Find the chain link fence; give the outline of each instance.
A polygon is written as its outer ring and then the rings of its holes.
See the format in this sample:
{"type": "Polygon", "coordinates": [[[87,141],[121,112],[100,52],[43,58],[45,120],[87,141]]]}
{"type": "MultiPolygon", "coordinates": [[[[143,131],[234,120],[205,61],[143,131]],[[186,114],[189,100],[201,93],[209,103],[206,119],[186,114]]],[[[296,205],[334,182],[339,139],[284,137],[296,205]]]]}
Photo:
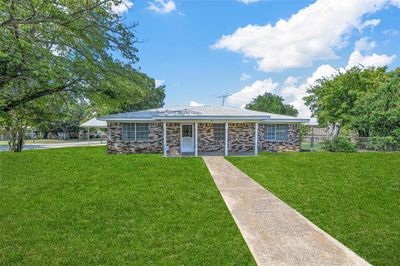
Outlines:
{"type": "MultiPolygon", "coordinates": [[[[390,136],[386,137],[363,137],[351,136],[349,137],[345,137],[348,141],[354,145],[357,151],[400,151],[400,142],[393,137],[390,136]]],[[[324,150],[324,143],[330,139],[326,136],[303,136],[301,144],[301,150],[304,151],[315,152],[324,150]]]]}

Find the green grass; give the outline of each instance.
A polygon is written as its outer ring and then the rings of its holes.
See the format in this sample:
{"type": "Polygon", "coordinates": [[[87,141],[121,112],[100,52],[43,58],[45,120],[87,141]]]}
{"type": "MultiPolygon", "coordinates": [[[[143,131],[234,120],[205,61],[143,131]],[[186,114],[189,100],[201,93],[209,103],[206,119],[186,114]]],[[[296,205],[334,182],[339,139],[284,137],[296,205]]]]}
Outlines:
{"type": "Polygon", "coordinates": [[[77,265],[100,264],[217,265],[251,265],[256,264],[210,176],[201,158],[163,158],[159,155],[106,155],[104,147],[73,148],[27,151],[17,154],[6,152],[0,154],[0,264],[25,264],[29,265],[64,264],[77,265]]]}
{"type": "Polygon", "coordinates": [[[258,157],[228,157],[227,159],[306,217],[370,262],[375,265],[400,265],[400,153],[324,153],[265,153],[258,157]]]}

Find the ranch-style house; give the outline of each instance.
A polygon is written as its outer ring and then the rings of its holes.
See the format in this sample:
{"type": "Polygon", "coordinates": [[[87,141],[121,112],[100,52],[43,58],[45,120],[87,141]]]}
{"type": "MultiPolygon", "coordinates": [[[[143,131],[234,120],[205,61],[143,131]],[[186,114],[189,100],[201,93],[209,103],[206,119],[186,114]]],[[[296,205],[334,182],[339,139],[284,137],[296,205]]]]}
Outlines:
{"type": "Polygon", "coordinates": [[[108,153],[162,153],[166,156],[199,155],[216,154],[225,155],[256,154],[260,151],[300,151],[300,124],[308,122],[308,119],[228,107],[200,106],[173,106],[175,107],[153,109],[134,112],[122,113],[99,118],[107,122],[107,145],[108,153]]]}

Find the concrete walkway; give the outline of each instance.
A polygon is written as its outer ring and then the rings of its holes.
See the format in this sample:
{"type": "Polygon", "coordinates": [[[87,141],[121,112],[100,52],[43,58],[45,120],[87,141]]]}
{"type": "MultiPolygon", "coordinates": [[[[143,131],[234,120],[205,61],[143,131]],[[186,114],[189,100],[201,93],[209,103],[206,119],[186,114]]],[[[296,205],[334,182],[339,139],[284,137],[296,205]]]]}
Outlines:
{"type": "Polygon", "coordinates": [[[222,157],[202,157],[206,164],[222,196],[253,255],[258,265],[369,265],[368,263],[342,244],[323,231],[300,214],[279,199],[222,157]]]}

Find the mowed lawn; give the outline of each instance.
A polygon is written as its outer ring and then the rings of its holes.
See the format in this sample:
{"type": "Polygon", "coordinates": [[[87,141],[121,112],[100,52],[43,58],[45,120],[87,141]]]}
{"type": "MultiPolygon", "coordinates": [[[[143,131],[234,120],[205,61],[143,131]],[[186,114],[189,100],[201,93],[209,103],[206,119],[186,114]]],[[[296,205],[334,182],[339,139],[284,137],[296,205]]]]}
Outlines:
{"type": "Polygon", "coordinates": [[[27,151],[17,154],[6,152],[0,153],[0,264],[69,264],[73,265],[102,264],[130,264],[141,265],[145,264],[216,265],[251,265],[256,264],[209,174],[201,158],[163,158],[159,155],[106,155],[104,147],[73,148],[27,151]]]}
{"type": "Polygon", "coordinates": [[[310,220],[370,262],[375,265],[400,265],[400,153],[324,153],[264,153],[258,157],[228,157],[227,159],[310,220]]]}

